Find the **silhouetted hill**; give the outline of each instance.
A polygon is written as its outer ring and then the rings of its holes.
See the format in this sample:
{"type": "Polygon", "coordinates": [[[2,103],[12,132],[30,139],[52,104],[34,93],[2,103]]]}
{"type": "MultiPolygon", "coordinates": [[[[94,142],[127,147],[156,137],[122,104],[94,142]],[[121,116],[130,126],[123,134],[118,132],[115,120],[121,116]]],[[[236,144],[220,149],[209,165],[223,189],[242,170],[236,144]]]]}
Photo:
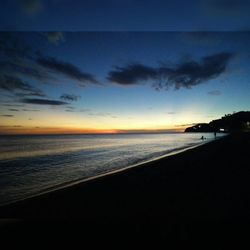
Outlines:
{"type": "Polygon", "coordinates": [[[213,132],[215,131],[220,132],[218,131],[225,132],[248,131],[250,131],[250,111],[241,111],[239,112],[225,115],[225,116],[219,119],[211,121],[210,123],[201,123],[197,124],[194,126],[186,128],[185,132],[213,132]]]}

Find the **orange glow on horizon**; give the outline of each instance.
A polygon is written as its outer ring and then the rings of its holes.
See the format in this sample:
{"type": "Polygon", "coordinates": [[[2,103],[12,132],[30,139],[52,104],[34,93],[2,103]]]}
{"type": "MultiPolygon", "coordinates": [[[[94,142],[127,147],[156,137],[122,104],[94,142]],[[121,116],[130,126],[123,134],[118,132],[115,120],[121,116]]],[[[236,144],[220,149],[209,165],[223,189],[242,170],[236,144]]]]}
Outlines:
{"type": "Polygon", "coordinates": [[[129,133],[145,133],[176,132],[182,132],[186,129],[182,127],[181,128],[175,127],[177,128],[161,129],[96,129],[72,128],[44,127],[13,127],[3,126],[0,131],[0,134],[5,135],[11,134],[15,135],[22,134],[29,134],[33,135],[38,134],[40,135],[45,134],[110,134],[129,133]]]}

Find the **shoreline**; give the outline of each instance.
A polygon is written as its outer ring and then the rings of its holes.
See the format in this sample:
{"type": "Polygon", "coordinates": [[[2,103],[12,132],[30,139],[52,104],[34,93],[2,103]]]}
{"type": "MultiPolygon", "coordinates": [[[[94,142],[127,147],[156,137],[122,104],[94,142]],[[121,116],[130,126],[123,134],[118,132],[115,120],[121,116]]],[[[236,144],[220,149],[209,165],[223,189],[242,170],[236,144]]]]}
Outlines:
{"type": "Polygon", "coordinates": [[[148,165],[153,163],[157,164],[157,161],[164,159],[171,156],[180,154],[188,150],[191,150],[197,147],[201,147],[202,146],[221,139],[229,135],[225,135],[225,136],[210,140],[210,141],[201,142],[200,144],[196,145],[189,146],[171,150],[167,153],[157,157],[137,163],[129,165],[125,167],[100,174],[82,179],[82,178],[64,183],[48,188],[37,193],[21,199],[18,199],[14,201],[8,202],[4,204],[0,204],[0,208],[6,206],[18,204],[20,202],[24,202],[30,199],[31,199],[45,195],[46,195],[52,192],[56,192],[62,190],[62,191],[68,188],[72,187],[76,185],[81,185],[81,184],[90,182],[106,176],[111,176],[128,170],[134,168],[140,167],[144,167],[148,165]]]}
{"type": "Polygon", "coordinates": [[[250,191],[247,162],[249,153],[250,134],[240,134],[227,136],[179,153],[140,165],[140,167],[133,167],[129,169],[106,175],[101,178],[95,178],[87,182],[81,182],[69,187],[0,207],[0,219],[43,220],[73,220],[89,222],[112,221],[125,221],[136,222],[147,219],[156,221],[160,218],[161,223],[192,223],[196,221],[212,220],[217,222],[225,220],[229,222],[235,220],[240,221],[244,218],[245,222],[250,222],[249,211],[245,204],[248,200],[248,195],[250,191]]]}
{"type": "Polygon", "coordinates": [[[91,244],[97,240],[101,242],[111,242],[115,240],[122,243],[128,240],[143,243],[152,241],[154,247],[157,242],[165,243],[172,240],[176,245],[176,242],[194,242],[202,248],[211,242],[213,248],[220,242],[224,243],[233,241],[237,243],[246,241],[249,246],[250,204],[249,199],[250,187],[249,182],[250,174],[249,161],[250,133],[233,134],[186,151],[145,164],[141,167],[136,167],[72,186],[12,204],[0,207],[0,230],[5,236],[13,238],[18,237],[27,242],[32,238],[42,242],[48,236],[54,239],[58,235],[57,241],[68,239],[72,236],[82,242],[91,244]]]}

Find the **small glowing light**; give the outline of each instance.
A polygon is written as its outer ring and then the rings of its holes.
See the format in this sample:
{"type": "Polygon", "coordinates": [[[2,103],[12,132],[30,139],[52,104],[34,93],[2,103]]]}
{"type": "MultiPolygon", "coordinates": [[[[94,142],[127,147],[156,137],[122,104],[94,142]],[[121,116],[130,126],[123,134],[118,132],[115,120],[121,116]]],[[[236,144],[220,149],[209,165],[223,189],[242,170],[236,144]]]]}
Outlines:
{"type": "Polygon", "coordinates": [[[223,128],[218,129],[222,132],[224,132],[226,130],[223,128]]]}

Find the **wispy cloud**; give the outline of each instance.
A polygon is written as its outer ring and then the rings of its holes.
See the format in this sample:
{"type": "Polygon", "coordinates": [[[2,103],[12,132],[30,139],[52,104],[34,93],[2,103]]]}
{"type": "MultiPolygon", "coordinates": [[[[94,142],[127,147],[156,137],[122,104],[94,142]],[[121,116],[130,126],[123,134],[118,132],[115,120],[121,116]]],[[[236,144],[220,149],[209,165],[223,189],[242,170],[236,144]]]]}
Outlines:
{"type": "Polygon", "coordinates": [[[87,114],[90,116],[103,117],[117,118],[117,116],[111,113],[107,112],[92,112],[87,114]]]}
{"type": "MultiPolygon", "coordinates": [[[[84,72],[77,66],[69,62],[57,59],[53,57],[47,57],[41,54],[38,50],[33,47],[27,46],[26,42],[17,35],[11,33],[5,32],[0,38],[0,51],[1,55],[0,70],[0,76],[7,74],[14,77],[23,78],[31,78],[42,83],[50,84],[53,83],[58,82],[62,75],[65,76],[74,81],[73,83],[82,86],[91,83],[97,84],[98,82],[92,74],[84,72]]],[[[63,37],[63,33],[59,32],[47,32],[46,34],[47,38],[52,42],[57,42],[62,41],[63,37]]]]}
{"type": "Polygon", "coordinates": [[[24,105],[22,104],[13,104],[5,103],[1,103],[1,106],[8,107],[16,107],[14,108],[19,107],[24,107],[24,105]]]}
{"type": "Polygon", "coordinates": [[[208,94],[214,96],[218,96],[222,94],[221,91],[217,90],[212,90],[214,91],[209,91],[208,94]]]}
{"type": "Polygon", "coordinates": [[[10,111],[14,112],[18,112],[20,110],[16,109],[7,109],[10,111]]]}
{"type": "Polygon", "coordinates": [[[14,117],[14,115],[6,114],[4,114],[0,116],[4,117],[14,117]]]}
{"type": "Polygon", "coordinates": [[[22,109],[22,111],[24,111],[27,112],[25,111],[30,112],[39,112],[41,110],[31,109],[22,109]]]}
{"type": "Polygon", "coordinates": [[[69,103],[65,102],[56,100],[44,99],[27,98],[25,98],[20,101],[23,103],[29,104],[46,105],[51,105],[55,106],[66,105],[69,103]]]}
{"type": "Polygon", "coordinates": [[[83,72],[76,66],[71,63],[65,62],[52,57],[44,58],[46,57],[41,57],[37,59],[37,63],[47,69],[56,73],[62,74],[74,80],[76,80],[80,82],[83,87],[85,83],[98,83],[94,76],[88,73],[83,72]]]}
{"type": "Polygon", "coordinates": [[[175,125],[175,127],[184,127],[193,126],[197,124],[198,123],[187,123],[189,124],[185,124],[175,125]]]}
{"type": "Polygon", "coordinates": [[[83,108],[85,109],[80,109],[80,112],[87,113],[85,112],[90,112],[92,110],[88,108],[83,108]]]}
{"type": "Polygon", "coordinates": [[[21,125],[15,125],[11,126],[9,125],[0,125],[0,128],[17,128],[24,127],[21,125]]]}
{"type": "Polygon", "coordinates": [[[29,83],[25,82],[21,79],[17,77],[8,75],[0,75],[0,89],[4,90],[5,91],[13,93],[17,96],[22,96],[26,95],[33,96],[45,96],[45,94],[40,90],[35,87],[31,86],[29,83]]]}
{"type": "Polygon", "coordinates": [[[66,108],[71,110],[75,110],[75,107],[69,106],[66,107],[66,108]]]}
{"type": "Polygon", "coordinates": [[[0,62],[0,68],[1,66],[0,74],[9,74],[19,76],[23,76],[31,78],[38,80],[42,82],[54,81],[57,79],[56,78],[50,75],[43,69],[34,63],[34,61],[25,59],[20,59],[20,57],[18,61],[14,60],[7,60],[0,62]]]}

